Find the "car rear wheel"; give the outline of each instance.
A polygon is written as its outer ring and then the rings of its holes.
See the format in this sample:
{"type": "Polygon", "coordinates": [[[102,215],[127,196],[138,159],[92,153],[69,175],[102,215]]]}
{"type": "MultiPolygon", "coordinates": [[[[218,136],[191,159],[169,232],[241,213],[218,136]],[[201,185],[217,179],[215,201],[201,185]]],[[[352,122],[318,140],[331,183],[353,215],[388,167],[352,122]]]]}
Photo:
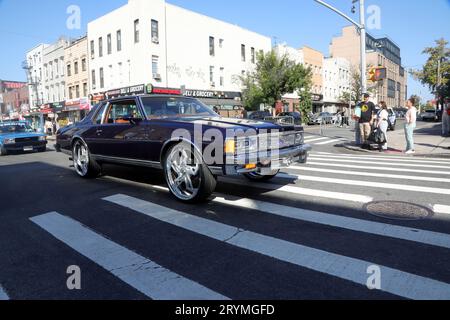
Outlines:
{"type": "Polygon", "coordinates": [[[201,156],[190,144],[184,143],[180,143],[171,147],[166,154],[164,158],[163,165],[166,181],[171,193],[179,200],[183,202],[192,203],[200,202],[208,198],[214,191],[217,183],[216,179],[209,169],[204,163],[201,156]]]}
{"type": "Polygon", "coordinates": [[[73,145],[72,151],[72,155],[73,163],[75,170],[80,177],[85,178],[94,178],[100,175],[101,169],[100,165],[91,158],[88,147],[81,140],[77,140],[73,145]]]}
{"type": "Polygon", "coordinates": [[[278,174],[280,170],[273,170],[270,174],[266,175],[264,175],[255,172],[249,173],[244,174],[244,175],[248,180],[262,182],[268,181],[272,179],[278,174]]]}

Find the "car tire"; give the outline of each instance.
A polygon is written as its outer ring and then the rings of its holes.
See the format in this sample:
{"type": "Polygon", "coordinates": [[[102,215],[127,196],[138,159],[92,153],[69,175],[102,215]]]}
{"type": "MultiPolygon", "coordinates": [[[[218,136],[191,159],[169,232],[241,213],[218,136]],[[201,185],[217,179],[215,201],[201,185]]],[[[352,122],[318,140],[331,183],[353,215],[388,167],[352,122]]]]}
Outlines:
{"type": "Polygon", "coordinates": [[[6,156],[7,154],[7,150],[2,147],[0,147],[0,156],[6,156]]]}
{"type": "Polygon", "coordinates": [[[274,170],[272,174],[267,175],[263,175],[255,172],[251,173],[248,173],[244,174],[244,177],[251,181],[261,182],[265,182],[269,181],[275,177],[277,176],[280,171],[281,170],[274,170]]]}
{"type": "Polygon", "coordinates": [[[185,203],[196,203],[204,201],[215,191],[217,182],[216,178],[211,172],[199,153],[192,145],[183,142],[174,145],[165,153],[163,163],[164,175],[171,194],[178,200],[185,203]]]}
{"type": "Polygon", "coordinates": [[[72,154],[73,164],[76,172],[80,177],[88,179],[89,178],[95,178],[99,176],[101,172],[101,167],[92,157],[86,144],[81,140],[77,139],[73,144],[72,149],[72,154]]]}

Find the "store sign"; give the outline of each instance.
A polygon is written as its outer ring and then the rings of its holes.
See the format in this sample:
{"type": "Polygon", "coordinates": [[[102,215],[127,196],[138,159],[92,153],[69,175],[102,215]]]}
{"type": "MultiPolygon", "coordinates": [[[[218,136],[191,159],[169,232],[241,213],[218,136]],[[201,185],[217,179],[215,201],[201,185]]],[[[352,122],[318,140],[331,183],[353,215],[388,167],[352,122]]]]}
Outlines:
{"type": "Polygon", "coordinates": [[[223,99],[232,99],[237,100],[241,98],[241,93],[239,92],[226,92],[218,91],[198,90],[184,90],[183,95],[187,97],[202,98],[223,99]]]}
{"type": "Polygon", "coordinates": [[[158,88],[154,87],[151,89],[153,90],[147,93],[155,94],[159,94],[176,95],[181,95],[181,90],[179,89],[161,88],[158,88]]]}
{"type": "Polygon", "coordinates": [[[146,92],[146,88],[144,84],[140,85],[134,86],[107,91],[105,94],[108,99],[126,96],[136,95],[143,94],[146,92]]]}
{"type": "Polygon", "coordinates": [[[3,83],[2,81],[3,86],[8,89],[19,89],[25,86],[26,84],[27,83],[19,82],[4,81],[3,83]]]}
{"type": "Polygon", "coordinates": [[[77,99],[65,100],[65,106],[63,111],[69,111],[88,110],[90,107],[90,103],[88,98],[81,98],[77,99]]]}

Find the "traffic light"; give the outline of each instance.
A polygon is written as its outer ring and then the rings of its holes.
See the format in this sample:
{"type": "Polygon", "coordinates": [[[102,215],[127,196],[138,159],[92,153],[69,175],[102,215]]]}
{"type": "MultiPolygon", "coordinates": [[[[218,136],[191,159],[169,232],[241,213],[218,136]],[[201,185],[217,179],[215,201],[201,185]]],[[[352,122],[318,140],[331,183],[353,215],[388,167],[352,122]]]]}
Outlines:
{"type": "Polygon", "coordinates": [[[371,82],[375,82],[380,81],[385,79],[387,75],[387,69],[383,67],[370,67],[369,69],[368,78],[371,82]]]}

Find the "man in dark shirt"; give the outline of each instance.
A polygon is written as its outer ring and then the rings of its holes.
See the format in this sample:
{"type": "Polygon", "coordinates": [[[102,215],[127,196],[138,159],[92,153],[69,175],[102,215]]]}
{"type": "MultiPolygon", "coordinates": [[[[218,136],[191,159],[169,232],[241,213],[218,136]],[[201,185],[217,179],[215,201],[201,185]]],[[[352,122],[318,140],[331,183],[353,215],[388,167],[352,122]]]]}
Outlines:
{"type": "Polygon", "coordinates": [[[359,119],[359,128],[360,128],[362,148],[369,148],[369,144],[368,139],[371,133],[371,128],[373,121],[375,113],[376,108],[374,104],[369,101],[370,95],[366,93],[363,96],[363,101],[358,105],[361,110],[361,116],[359,119]]]}

